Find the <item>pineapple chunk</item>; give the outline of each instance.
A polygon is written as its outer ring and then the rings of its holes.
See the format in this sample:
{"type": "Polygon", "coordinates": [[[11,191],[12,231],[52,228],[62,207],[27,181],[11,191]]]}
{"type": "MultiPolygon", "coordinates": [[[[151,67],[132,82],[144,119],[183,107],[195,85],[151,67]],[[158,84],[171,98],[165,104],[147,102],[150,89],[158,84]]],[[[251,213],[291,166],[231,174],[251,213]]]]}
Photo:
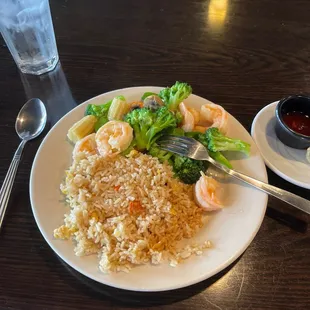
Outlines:
{"type": "Polygon", "coordinates": [[[108,112],[108,117],[109,121],[114,120],[123,120],[124,115],[128,113],[130,108],[130,105],[128,104],[124,98],[117,97],[115,98],[114,98],[108,112]]]}
{"type": "Polygon", "coordinates": [[[95,116],[91,115],[86,115],[88,116],[83,117],[80,121],[76,122],[69,130],[67,134],[68,139],[74,143],[75,143],[83,138],[88,135],[95,132],[95,123],[97,122],[97,118],[95,116]]]}

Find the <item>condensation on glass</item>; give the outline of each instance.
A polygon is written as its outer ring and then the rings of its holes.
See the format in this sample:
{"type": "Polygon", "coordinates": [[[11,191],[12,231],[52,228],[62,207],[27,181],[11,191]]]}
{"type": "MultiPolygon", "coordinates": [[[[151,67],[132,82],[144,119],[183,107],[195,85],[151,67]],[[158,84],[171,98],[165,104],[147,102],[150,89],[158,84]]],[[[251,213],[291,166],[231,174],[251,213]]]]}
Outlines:
{"type": "Polygon", "coordinates": [[[55,38],[52,20],[48,0],[0,0],[0,29],[3,37],[17,65],[23,73],[39,75],[54,69],[59,59],[55,38]]]}

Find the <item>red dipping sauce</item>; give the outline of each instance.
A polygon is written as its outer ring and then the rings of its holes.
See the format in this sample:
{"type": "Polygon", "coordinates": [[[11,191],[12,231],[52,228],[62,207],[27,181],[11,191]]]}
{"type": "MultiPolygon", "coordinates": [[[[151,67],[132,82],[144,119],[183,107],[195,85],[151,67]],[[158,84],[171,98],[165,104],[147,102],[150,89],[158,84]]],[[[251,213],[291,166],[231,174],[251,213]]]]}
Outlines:
{"type": "Polygon", "coordinates": [[[283,115],[283,120],[286,125],[291,129],[296,132],[303,135],[310,136],[310,119],[309,115],[304,114],[301,112],[296,111],[292,111],[287,113],[283,115]]]}

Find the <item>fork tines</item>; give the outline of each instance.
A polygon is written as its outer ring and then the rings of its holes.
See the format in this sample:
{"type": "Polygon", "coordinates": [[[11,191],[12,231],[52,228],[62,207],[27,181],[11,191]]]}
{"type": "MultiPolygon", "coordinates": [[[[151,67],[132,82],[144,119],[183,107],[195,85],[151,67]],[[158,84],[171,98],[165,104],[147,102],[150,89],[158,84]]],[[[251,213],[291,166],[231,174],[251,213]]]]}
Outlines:
{"type": "Polygon", "coordinates": [[[167,135],[162,137],[156,141],[161,149],[172,152],[176,153],[183,156],[187,156],[189,151],[197,142],[193,139],[188,137],[180,136],[167,135]]]}
{"type": "Polygon", "coordinates": [[[192,145],[198,142],[194,139],[189,137],[181,136],[169,135],[165,135],[158,139],[157,142],[159,144],[167,143],[178,144],[183,144],[187,146],[190,145],[192,145]]]}

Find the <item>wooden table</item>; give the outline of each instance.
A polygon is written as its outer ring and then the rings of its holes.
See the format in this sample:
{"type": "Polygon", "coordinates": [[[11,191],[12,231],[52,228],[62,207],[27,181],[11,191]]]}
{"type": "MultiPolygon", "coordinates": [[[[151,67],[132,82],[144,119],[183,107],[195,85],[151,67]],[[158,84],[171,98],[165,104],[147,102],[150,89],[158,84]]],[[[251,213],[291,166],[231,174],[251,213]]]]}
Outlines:
{"type": "MultiPolygon", "coordinates": [[[[141,85],[170,85],[176,80],[186,81],[192,85],[195,93],[222,105],[240,120],[249,131],[255,114],[265,105],[287,95],[310,91],[310,25],[309,21],[310,3],[305,0],[216,0],[212,1],[122,0],[107,1],[97,0],[50,0],[61,63],[55,72],[38,77],[22,76],[17,69],[3,40],[0,47],[0,179],[3,180],[19,140],[14,131],[15,118],[22,104],[30,97],[38,96],[47,104],[50,126],[74,106],[98,94],[118,88],[141,85]]],[[[309,217],[275,199],[269,198],[267,214],[255,239],[241,258],[234,264],[216,276],[196,285],[179,290],[162,293],[144,294],[118,290],[100,285],[83,277],[64,264],[51,250],[40,234],[31,211],[28,189],[30,169],[40,140],[36,140],[27,145],[16,179],[4,225],[0,234],[0,309],[120,309],[140,307],[146,309],[153,305],[161,309],[309,309],[310,299],[310,234],[307,228],[309,217]]],[[[290,184],[268,170],[270,183],[310,199],[309,191],[290,184]]]]}

